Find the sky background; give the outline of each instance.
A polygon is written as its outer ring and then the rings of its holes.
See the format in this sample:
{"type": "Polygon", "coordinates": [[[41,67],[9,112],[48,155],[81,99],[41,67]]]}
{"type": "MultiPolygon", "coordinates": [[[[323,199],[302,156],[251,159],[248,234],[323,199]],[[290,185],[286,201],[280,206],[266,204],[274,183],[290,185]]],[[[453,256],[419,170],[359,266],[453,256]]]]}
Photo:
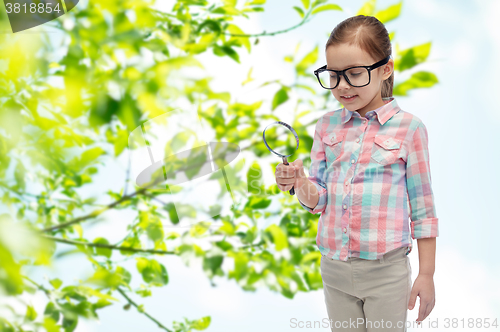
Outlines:
{"type": "MultiPolygon", "coordinates": [[[[499,140],[500,113],[495,99],[497,95],[500,51],[500,22],[497,15],[500,10],[500,2],[492,0],[460,1],[404,1],[400,17],[386,25],[389,32],[396,31],[393,47],[394,55],[396,42],[401,49],[432,41],[432,48],[428,61],[395,78],[399,83],[415,71],[426,70],[437,75],[440,83],[431,88],[411,90],[408,97],[396,97],[400,108],[419,117],[428,128],[432,185],[439,222],[435,274],[436,306],[418,330],[438,330],[427,326],[429,321],[437,322],[441,330],[449,320],[465,321],[465,327],[457,327],[454,331],[473,330],[467,327],[468,319],[500,319],[500,289],[495,281],[500,272],[496,243],[500,228],[496,208],[499,195],[499,175],[496,166],[500,161],[495,145],[499,140]]],[[[209,315],[213,318],[209,331],[292,331],[312,329],[293,328],[289,321],[320,321],[327,317],[323,290],[297,294],[292,301],[265,288],[253,293],[241,291],[234,280],[215,279],[217,286],[212,288],[199,263],[187,268],[179,257],[156,256],[157,260],[166,265],[170,280],[166,287],[153,289],[153,296],[148,298],[133,297],[135,301],[145,305],[146,311],[170,328],[172,320],[194,319],[209,315]]],[[[201,58],[206,70],[214,79],[212,87],[215,91],[230,91],[240,103],[255,100],[255,93],[272,98],[276,85],[267,90],[252,90],[252,84],[242,88],[239,83],[245,79],[249,68],[253,67],[253,77],[260,82],[276,79],[294,81],[294,69],[282,58],[294,53],[297,43],[301,43],[297,56],[301,58],[318,45],[321,53],[310,71],[325,64],[324,45],[331,30],[341,21],[356,14],[363,0],[337,1],[344,11],[324,11],[308,23],[290,32],[272,37],[262,37],[258,46],[253,46],[251,56],[244,50],[240,52],[241,64],[207,53],[201,58]]],[[[124,299],[117,293],[120,303],[99,311],[100,321],[82,321],[76,331],[158,331],[154,323],[134,310],[123,311],[124,299]]],[[[251,20],[235,21],[247,34],[285,29],[300,21],[292,6],[301,6],[299,0],[285,2],[269,0],[263,13],[251,16],[251,20]]],[[[67,284],[90,275],[92,270],[83,255],[74,255],[61,260],[51,269],[37,268],[32,275],[35,280],[58,277],[67,284]]],[[[103,234],[112,241],[122,239],[124,226],[123,215],[114,211],[98,224],[86,224],[86,238],[93,238],[103,234]]],[[[125,160],[115,160],[99,173],[103,186],[118,189],[123,186],[125,160]]],[[[45,296],[39,292],[32,296],[24,296],[25,300],[32,303],[38,312],[42,312],[46,302],[45,296]]],[[[414,249],[410,255],[413,282],[418,274],[418,258],[417,241],[413,240],[414,249]]],[[[418,298],[415,308],[408,312],[407,321],[416,321],[419,305],[418,298]]],[[[382,9],[397,2],[378,0],[377,9],[382,9]]],[[[310,116],[316,119],[329,109],[314,109],[310,116]]],[[[129,260],[122,263],[130,271],[135,271],[135,260],[129,260]]],[[[275,181],[271,172],[266,177],[266,187],[275,181]]],[[[284,122],[291,120],[291,113],[280,113],[284,122]]],[[[133,286],[139,286],[138,274],[134,273],[133,286]]],[[[70,249],[68,245],[58,244],[59,250],[70,249]]],[[[332,108],[337,104],[331,95],[332,108]]],[[[11,300],[12,305],[25,308],[11,300]]],[[[329,331],[326,327],[314,331],[329,331]]],[[[315,128],[309,128],[311,137],[315,128]]]]}

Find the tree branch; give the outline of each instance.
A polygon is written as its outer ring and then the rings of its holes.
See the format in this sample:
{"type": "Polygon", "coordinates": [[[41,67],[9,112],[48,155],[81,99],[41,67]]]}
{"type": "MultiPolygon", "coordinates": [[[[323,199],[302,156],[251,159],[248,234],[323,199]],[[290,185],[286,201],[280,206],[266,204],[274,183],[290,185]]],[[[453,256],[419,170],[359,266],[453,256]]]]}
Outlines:
{"type": "Polygon", "coordinates": [[[114,250],[120,250],[144,253],[165,254],[176,255],[176,253],[172,251],[167,251],[151,249],[144,249],[119,246],[108,244],[98,243],[94,243],[64,239],[42,234],[41,236],[56,242],[67,243],[65,244],[82,245],[92,247],[106,248],[114,250]]]}
{"type": "Polygon", "coordinates": [[[254,34],[235,34],[224,32],[226,31],[220,32],[223,34],[231,36],[240,37],[249,37],[270,36],[275,36],[273,35],[284,33],[292,30],[299,27],[308,21],[308,17],[311,12],[312,11],[308,11],[305,15],[302,21],[297,24],[296,25],[286,29],[268,33],[264,30],[262,33],[254,34]]]}
{"type": "MultiPolygon", "coordinates": [[[[162,324],[156,319],[150,315],[146,312],[141,310],[137,304],[126,295],[124,291],[117,287],[118,293],[119,291],[122,296],[124,296],[127,301],[138,309],[138,311],[142,313],[157,324],[159,327],[167,331],[172,332],[174,332],[173,331],[169,329],[162,324]]],[[[26,279],[32,283],[39,289],[43,291],[47,296],[50,302],[52,299],[50,296],[50,291],[47,289],[42,285],[37,283],[28,277],[24,275],[21,276],[26,279]]]]}
{"type": "Polygon", "coordinates": [[[141,309],[139,309],[139,306],[131,299],[130,299],[120,287],[116,287],[117,291],[132,305],[141,313],[148,317],[150,319],[158,325],[158,327],[170,332],[174,332],[166,327],[156,319],[150,315],[146,312],[141,309]]]}
{"type": "Polygon", "coordinates": [[[125,201],[126,201],[137,195],[142,193],[150,187],[145,187],[129,195],[124,196],[120,199],[100,209],[94,211],[89,214],[76,218],[70,221],[53,226],[46,228],[41,230],[41,232],[49,232],[58,229],[66,227],[74,224],[79,223],[88,219],[94,218],[106,211],[125,201]]]}
{"type": "MultiPolygon", "coordinates": [[[[159,177],[152,182],[152,183],[129,195],[125,195],[118,200],[92,212],[86,215],[78,217],[72,220],[39,230],[43,233],[53,231],[58,229],[67,227],[98,216],[104,212],[138,195],[143,194],[147,191],[146,190],[165,180],[159,177]]],[[[200,166],[200,163],[194,163],[189,166],[183,169],[184,173],[186,171],[200,166]]],[[[251,142],[249,143],[251,144],[243,148],[240,148],[240,152],[251,148],[255,144],[251,142]]]]}

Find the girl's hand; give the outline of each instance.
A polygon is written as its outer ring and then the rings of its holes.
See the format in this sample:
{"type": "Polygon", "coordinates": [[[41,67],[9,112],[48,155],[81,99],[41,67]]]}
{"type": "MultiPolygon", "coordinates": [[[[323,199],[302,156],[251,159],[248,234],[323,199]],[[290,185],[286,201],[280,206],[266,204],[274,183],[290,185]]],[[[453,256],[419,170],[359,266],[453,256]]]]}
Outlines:
{"type": "Polygon", "coordinates": [[[306,182],[304,182],[307,177],[304,171],[303,164],[302,160],[298,159],[288,165],[281,163],[277,165],[275,173],[275,179],[279,189],[282,191],[289,191],[293,186],[296,192],[306,182]]]}
{"type": "Polygon", "coordinates": [[[420,298],[420,303],[419,314],[417,320],[419,326],[423,320],[430,314],[435,305],[435,292],[433,279],[433,275],[423,275],[419,274],[416,279],[414,283],[412,288],[408,306],[408,309],[412,310],[415,305],[417,294],[420,298]]]}

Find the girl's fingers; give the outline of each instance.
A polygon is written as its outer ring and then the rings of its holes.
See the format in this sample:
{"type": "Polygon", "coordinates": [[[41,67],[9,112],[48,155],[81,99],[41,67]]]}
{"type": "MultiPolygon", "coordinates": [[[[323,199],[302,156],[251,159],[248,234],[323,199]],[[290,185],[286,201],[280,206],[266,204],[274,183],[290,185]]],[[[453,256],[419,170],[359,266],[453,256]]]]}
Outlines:
{"type": "Polygon", "coordinates": [[[283,190],[281,191],[288,191],[294,186],[286,186],[279,189],[283,190]]]}
{"type": "Polygon", "coordinates": [[[277,179],[277,183],[280,185],[285,185],[294,184],[296,180],[295,177],[293,178],[279,178],[277,179]]]}
{"type": "Polygon", "coordinates": [[[290,183],[294,182],[296,177],[295,174],[292,176],[282,176],[278,174],[276,174],[276,182],[283,183],[287,184],[290,183]]]}
{"type": "Polygon", "coordinates": [[[291,178],[283,178],[277,177],[276,180],[277,184],[279,189],[283,191],[288,191],[295,185],[296,179],[295,177],[291,178]]]}
{"type": "Polygon", "coordinates": [[[279,189],[282,191],[289,191],[295,184],[297,180],[296,172],[297,168],[293,163],[288,164],[290,165],[279,164],[276,169],[275,174],[275,179],[279,189]]]}
{"type": "Polygon", "coordinates": [[[278,166],[275,173],[277,177],[278,176],[284,178],[290,178],[295,176],[296,167],[294,165],[290,164],[288,165],[286,165],[278,166]]]}
{"type": "Polygon", "coordinates": [[[282,191],[288,191],[293,187],[293,183],[291,186],[290,184],[284,185],[278,184],[278,188],[282,191]]]}

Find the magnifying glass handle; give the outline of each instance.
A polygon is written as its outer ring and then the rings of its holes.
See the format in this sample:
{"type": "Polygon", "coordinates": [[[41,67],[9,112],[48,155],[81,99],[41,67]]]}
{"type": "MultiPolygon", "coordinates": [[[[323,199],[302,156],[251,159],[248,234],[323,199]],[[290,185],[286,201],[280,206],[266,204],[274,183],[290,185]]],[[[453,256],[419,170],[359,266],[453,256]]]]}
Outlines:
{"type": "MultiPolygon", "coordinates": [[[[290,195],[295,195],[294,187],[292,185],[292,187],[289,191],[290,195]]],[[[289,165],[288,161],[287,163],[287,159],[286,157],[282,157],[283,161],[284,166],[285,165],[289,165]]]]}

